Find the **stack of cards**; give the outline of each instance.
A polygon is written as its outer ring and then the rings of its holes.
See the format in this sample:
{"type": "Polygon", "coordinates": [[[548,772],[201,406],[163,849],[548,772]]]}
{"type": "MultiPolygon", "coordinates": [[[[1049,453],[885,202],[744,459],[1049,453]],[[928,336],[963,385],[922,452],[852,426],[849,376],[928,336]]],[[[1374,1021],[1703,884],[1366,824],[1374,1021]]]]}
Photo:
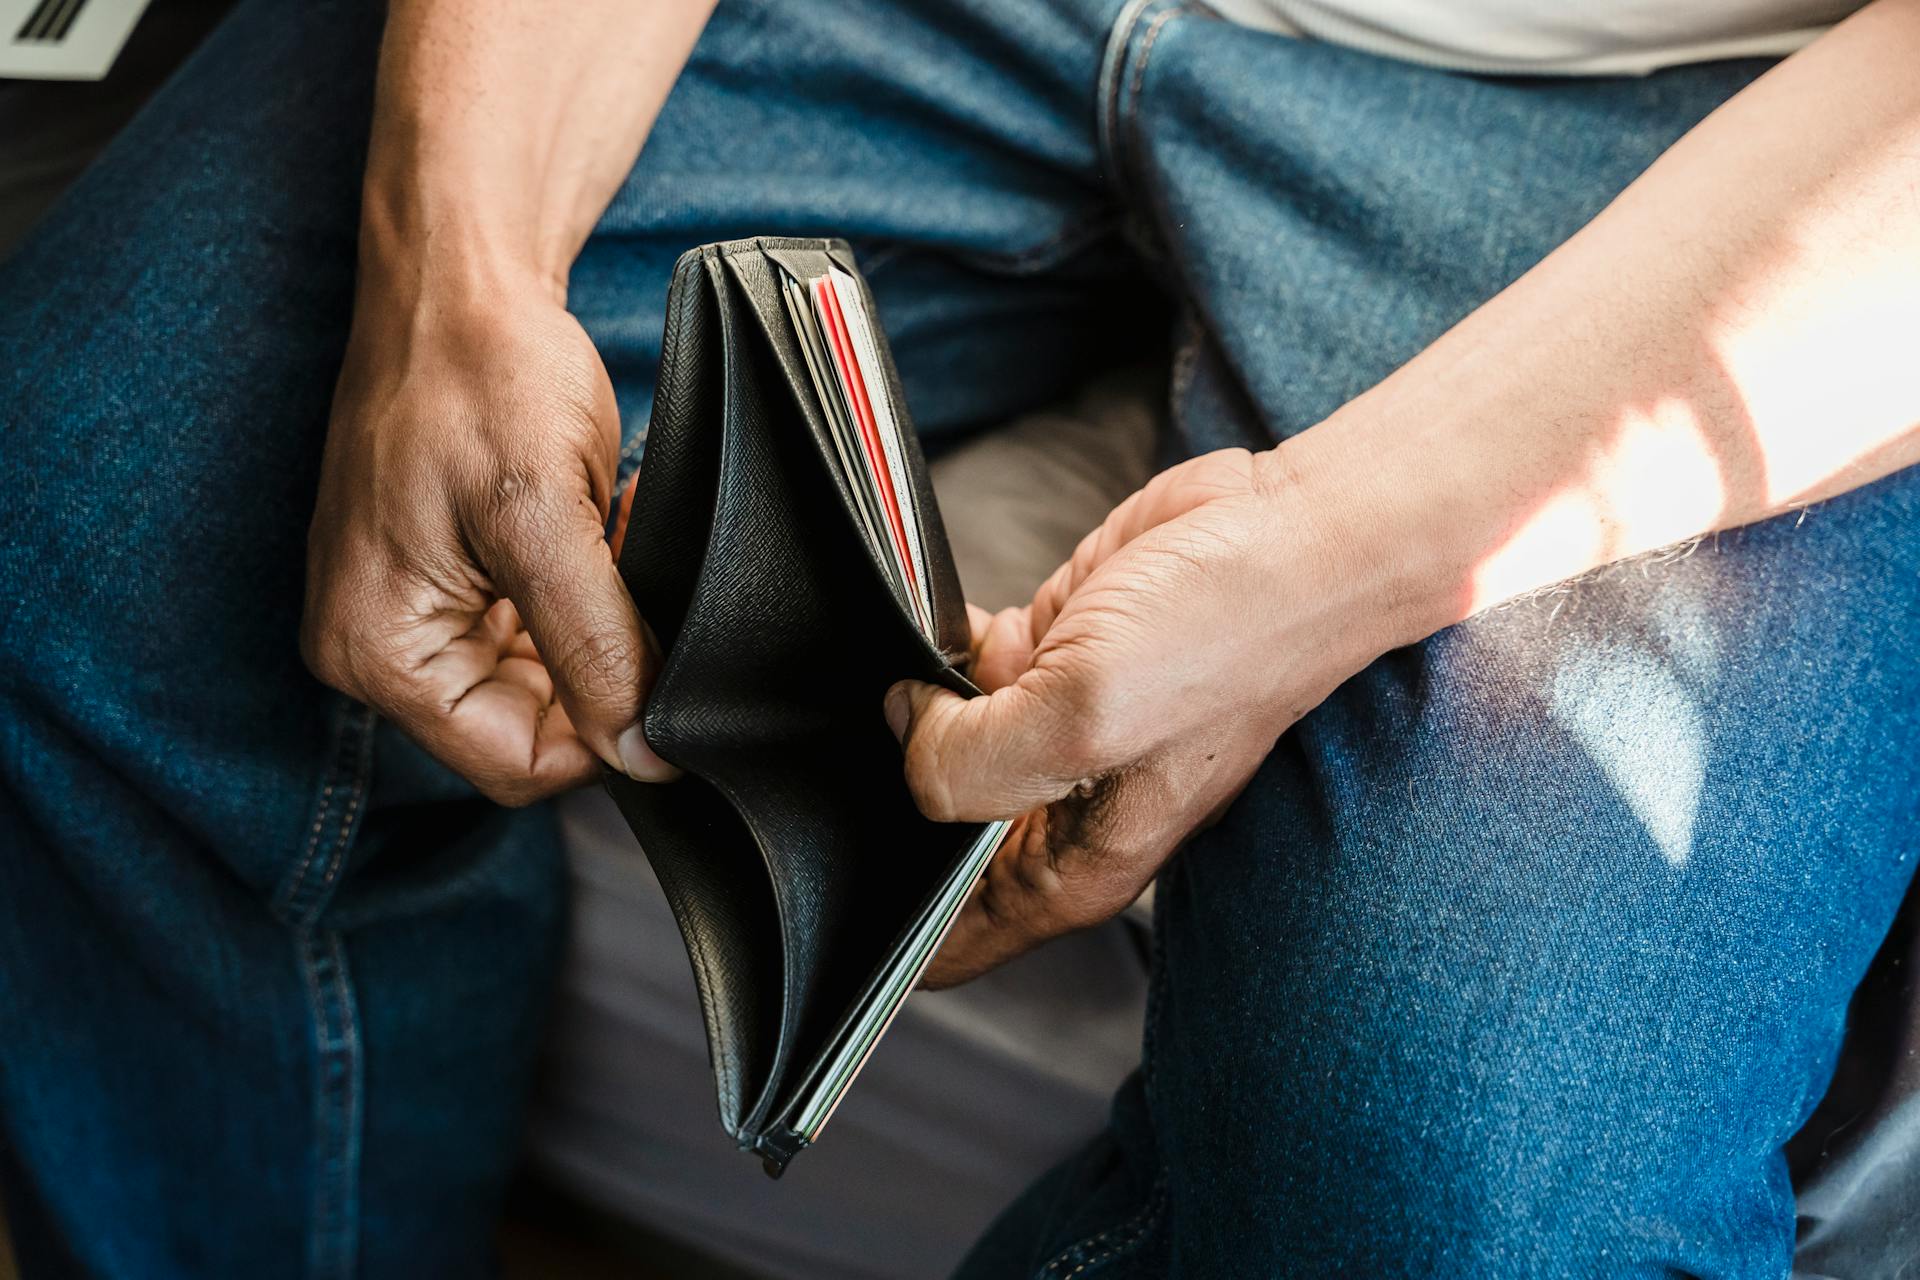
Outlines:
{"type": "MultiPolygon", "coordinates": [[[[854,495],[865,535],[890,572],[895,590],[930,642],[936,640],[933,602],[923,540],[901,432],[904,415],[895,409],[860,281],[831,263],[824,274],[803,278],[784,265],[780,267],[783,296],[831,433],[840,469],[854,495]]],[[[1012,825],[996,821],[983,828],[927,914],[909,934],[899,959],[859,1004],[842,1039],[804,1095],[794,1120],[797,1133],[810,1143],[816,1137],[944,937],[973,884],[1012,825]]]]}
{"type": "Polygon", "coordinates": [[[927,637],[934,636],[933,607],[918,513],[908,481],[900,417],[892,403],[861,286],[849,273],[830,265],[827,274],[804,279],[781,267],[785,300],[829,425],[842,474],[855,496],[865,534],[893,578],[895,588],[927,637]]]}

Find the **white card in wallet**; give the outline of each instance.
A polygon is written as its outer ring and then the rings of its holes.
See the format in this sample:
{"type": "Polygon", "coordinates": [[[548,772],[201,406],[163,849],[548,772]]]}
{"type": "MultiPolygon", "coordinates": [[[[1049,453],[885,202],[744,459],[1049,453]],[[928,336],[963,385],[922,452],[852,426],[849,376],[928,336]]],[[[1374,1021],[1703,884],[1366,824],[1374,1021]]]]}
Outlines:
{"type": "Polygon", "coordinates": [[[925,635],[934,635],[932,596],[914,491],[909,483],[899,417],[893,405],[862,287],[853,276],[835,267],[827,274],[804,279],[789,275],[785,293],[788,310],[834,442],[836,454],[870,540],[925,635]]]}
{"type": "Polygon", "coordinates": [[[852,276],[836,266],[830,268],[835,294],[842,308],[858,365],[869,396],[873,416],[894,491],[900,495],[900,507],[905,529],[905,550],[915,579],[920,585],[931,632],[931,608],[930,589],[916,505],[908,482],[899,422],[894,409],[864,301],[864,291],[852,276]]]}

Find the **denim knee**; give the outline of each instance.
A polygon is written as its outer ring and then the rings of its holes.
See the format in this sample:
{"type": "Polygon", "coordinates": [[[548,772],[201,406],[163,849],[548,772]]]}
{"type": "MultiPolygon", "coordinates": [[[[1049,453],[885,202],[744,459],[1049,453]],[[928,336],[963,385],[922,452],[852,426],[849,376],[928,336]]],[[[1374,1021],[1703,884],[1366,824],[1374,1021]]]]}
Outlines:
{"type": "Polygon", "coordinates": [[[1149,1032],[1147,1073],[1153,1142],[1171,1188],[1167,1227],[1184,1275],[1276,1274],[1272,1261],[1374,1276],[1461,1274],[1487,1267],[1507,1276],[1657,1275],[1674,1266],[1701,1275],[1781,1275],[1791,1254],[1791,1195],[1779,1151],[1823,1086],[1839,1026],[1795,1006],[1782,950],[1746,955],[1738,902],[1684,909],[1655,892],[1661,879],[1577,871],[1580,852],[1473,840],[1461,814],[1451,842],[1357,848],[1305,805],[1283,807],[1298,838],[1275,839],[1274,809],[1256,797],[1180,857],[1161,881],[1160,970],[1149,1032]]]}

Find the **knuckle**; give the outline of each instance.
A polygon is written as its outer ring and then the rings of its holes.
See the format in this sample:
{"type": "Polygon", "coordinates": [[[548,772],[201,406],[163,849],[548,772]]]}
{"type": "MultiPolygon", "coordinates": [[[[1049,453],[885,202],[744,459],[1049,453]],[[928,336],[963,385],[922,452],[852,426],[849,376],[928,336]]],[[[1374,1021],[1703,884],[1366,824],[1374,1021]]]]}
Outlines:
{"type": "Polygon", "coordinates": [[[598,626],[587,629],[562,646],[554,664],[562,678],[577,696],[601,703],[624,704],[631,701],[637,707],[641,649],[634,637],[621,628],[598,626]]]}
{"type": "Polygon", "coordinates": [[[503,551],[522,556],[542,550],[553,541],[564,509],[554,467],[534,458],[500,464],[473,479],[466,503],[475,534],[496,553],[503,551]]]}
{"type": "Polygon", "coordinates": [[[324,603],[316,607],[309,607],[303,615],[299,636],[299,649],[303,662],[311,674],[322,683],[343,693],[354,693],[358,687],[353,673],[352,650],[346,620],[337,608],[324,603]]]}
{"type": "Polygon", "coordinates": [[[1138,894],[1138,889],[1128,892],[1113,852],[1076,845],[1064,849],[1059,842],[1061,838],[1050,831],[1045,855],[1022,860],[1012,872],[1018,890],[1003,910],[1022,914],[1026,928],[1050,937],[1096,926],[1124,909],[1138,894]]]}
{"type": "Polygon", "coordinates": [[[1263,482],[1263,466],[1258,455],[1244,447],[1235,446],[1218,449],[1198,456],[1173,471],[1164,474],[1177,481],[1179,489],[1193,501],[1256,490],[1263,482]]]}
{"type": "Polygon", "coordinates": [[[1025,905],[1026,891],[1019,883],[1018,872],[1002,868],[996,859],[982,879],[977,901],[981,914],[989,926],[997,932],[1015,928],[1027,909],[1025,905]]]}
{"type": "Polygon", "coordinates": [[[351,696],[370,702],[383,673],[381,658],[391,646],[382,642],[391,627],[396,566],[363,536],[342,539],[323,554],[317,550],[310,553],[307,590],[298,635],[299,651],[308,670],[321,682],[351,696]]]}
{"type": "Polygon", "coordinates": [[[543,790],[529,777],[490,777],[471,780],[482,795],[494,803],[507,808],[524,808],[544,798],[543,790]]]}
{"type": "Polygon", "coordinates": [[[331,687],[339,688],[337,657],[328,636],[328,628],[310,612],[303,618],[299,634],[299,651],[304,665],[315,678],[331,687]]]}
{"type": "Polygon", "coordinates": [[[367,591],[336,583],[320,591],[303,613],[299,637],[300,654],[309,671],[321,682],[352,697],[390,710],[395,680],[393,646],[382,625],[380,598],[367,591]]]}
{"type": "Polygon", "coordinates": [[[1210,474],[1224,480],[1250,481],[1254,477],[1259,456],[1245,446],[1229,446],[1203,455],[1203,464],[1210,474]]]}
{"type": "Polygon", "coordinates": [[[1142,871],[1140,862],[1128,850],[1105,849],[1099,851],[1083,850],[1071,880],[1071,890],[1056,894],[1055,917],[1063,931],[1089,928],[1104,922],[1123,910],[1139,897],[1151,877],[1142,871]]]}
{"type": "Polygon", "coordinates": [[[328,621],[323,618],[303,628],[300,640],[301,655],[309,671],[323,684],[370,707],[405,726],[416,725],[424,714],[421,691],[413,677],[407,672],[388,639],[348,620],[328,621]]]}
{"type": "Polygon", "coordinates": [[[1241,465],[1249,489],[1257,496],[1263,498],[1280,498],[1289,495],[1299,487],[1299,477],[1292,454],[1282,450],[1264,450],[1248,455],[1241,465]]]}

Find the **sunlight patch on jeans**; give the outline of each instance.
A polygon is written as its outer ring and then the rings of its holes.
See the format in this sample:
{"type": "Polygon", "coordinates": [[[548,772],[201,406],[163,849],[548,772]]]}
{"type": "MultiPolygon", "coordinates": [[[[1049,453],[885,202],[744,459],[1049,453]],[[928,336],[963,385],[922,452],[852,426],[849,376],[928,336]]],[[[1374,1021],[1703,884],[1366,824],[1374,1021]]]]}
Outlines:
{"type": "Polygon", "coordinates": [[[1564,662],[1556,674],[1551,692],[1553,714],[1589,754],[1674,868],[1684,867],[1691,854],[1705,774],[1705,728],[1697,701],[1670,665],[1641,650],[1589,650],[1564,662]]]}

